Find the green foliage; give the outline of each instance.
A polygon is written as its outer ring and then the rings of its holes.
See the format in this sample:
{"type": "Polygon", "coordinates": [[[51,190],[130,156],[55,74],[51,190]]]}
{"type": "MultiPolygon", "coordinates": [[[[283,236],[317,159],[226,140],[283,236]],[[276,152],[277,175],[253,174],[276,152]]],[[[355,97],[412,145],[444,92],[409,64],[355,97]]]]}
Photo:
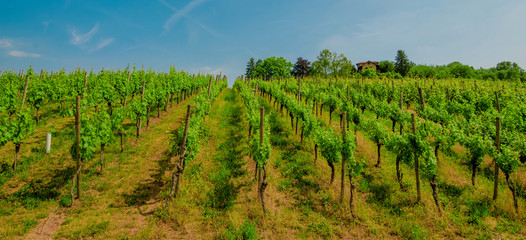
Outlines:
{"type": "MultiPolygon", "coordinates": [[[[80,133],[81,135],[79,147],[80,147],[80,158],[86,160],[90,160],[95,152],[95,148],[100,144],[98,135],[97,131],[97,127],[92,118],[84,116],[84,113],[81,117],[81,128],[80,133]]],[[[76,142],[74,142],[70,149],[70,153],[73,159],[77,159],[76,148],[76,142]]]]}
{"type": "Polygon", "coordinates": [[[370,68],[366,68],[365,70],[362,70],[361,75],[362,77],[369,78],[376,78],[377,76],[376,71],[374,69],[370,68]]]}
{"type": "Polygon", "coordinates": [[[126,115],[125,116],[126,111],[122,108],[114,108],[113,113],[111,116],[111,127],[114,132],[121,133],[125,133],[125,131],[122,125],[125,119],[126,115]]]}
{"type": "Polygon", "coordinates": [[[9,133],[4,133],[3,135],[4,141],[8,137],[15,144],[21,144],[27,137],[33,133],[34,127],[34,121],[30,115],[29,110],[22,110],[21,112],[17,112],[13,121],[9,122],[9,126],[7,128],[9,133]]]}
{"type": "Polygon", "coordinates": [[[7,142],[11,140],[12,134],[11,136],[10,126],[7,118],[5,117],[0,117],[0,147],[4,146],[7,142]]]}
{"type": "Polygon", "coordinates": [[[331,127],[327,129],[320,129],[315,136],[315,141],[318,145],[321,150],[322,156],[327,159],[328,162],[333,163],[341,163],[341,154],[342,144],[341,137],[339,137],[331,127]]]}
{"type": "Polygon", "coordinates": [[[378,144],[383,144],[387,134],[387,132],[384,128],[379,122],[375,120],[371,120],[364,123],[364,130],[365,128],[372,141],[378,144]]]}
{"type": "Polygon", "coordinates": [[[107,145],[113,142],[114,138],[112,124],[112,120],[109,115],[106,111],[103,110],[98,112],[95,120],[95,124],[97,128],[96,131],[98,140],[97,142],[101,144],[107,145]]]}
{"type": "Polygon", "coordinates": [[[501,145],[501,151],[496,156],[496,161],[499,167],[505,174],[509,175],[516,171],[520,163],[517,153],[513,151],[508,147],[503,145],[502,147],[501,145]]]}
{"type": "Polygon", "coordinates": [[[146,118],[147,110],[147,105],[148,105],[146,101],[142,101],[139,99],[135,99],[131,102],[130,103],[130,108],[131,112],[129,113],[135,113],[130,115],[130,116],[132,119],[133,120],[140,119],[138,118],[143,119],[145,116],[146,118]]]}
{"type": "Polygon", "coordinates": [[[264,143],[260,144],[260,129],[258,128],[256,129],[255,134],[254,134],[250,143],[253,158],[257,162],[259,167],[262,167],[267,161],[270,157],[271,152],[270,135],[270,127],[268,121],[268,116],[264,121],[264,135],[263,142],[264,143]]]}

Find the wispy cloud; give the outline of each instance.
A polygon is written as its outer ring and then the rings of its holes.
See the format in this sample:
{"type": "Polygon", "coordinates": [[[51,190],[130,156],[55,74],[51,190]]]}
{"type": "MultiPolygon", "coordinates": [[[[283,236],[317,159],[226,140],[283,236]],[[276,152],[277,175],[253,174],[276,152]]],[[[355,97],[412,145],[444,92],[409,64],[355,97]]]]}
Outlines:
{"type": "Polygon", "coordinates": [[[96,47],[89,51],[96,51],[101,49],[105,47],[111,43],[116,39],[112,37],[113,38],[110,38],[104,39],[99,42],[96,47]]]}
{"type": "Polygon", "coordinates": [[[52,20],[50,20],[42,22],[43,27],[44,25],[44,30],[42,31],[46,32],[48,28],[50,23],[51,23],[52,20]]]}
{"type": "Polygon", "coordinates": [[[96,23],[90,31],[86,33],[78,33],[74,28],[71,32],[72,39],[71,39],[70,43],[80,48],[89,52],[93,52],[101,49],[107,46],[112,43],[115,39],[114,37],[110,37],[104,38],[99,37],[92,41],[92,38],[98,33],[99,29],[99,23],[96,23]],[[94,43],[99,42],[96,44],[94,43]]]}
{"type": "Polygon", "coordinates": [[[13,46],[13,41],[10,39],[5,38],[1,38],[0,41],[0,48],[9,48],[13,46]]]}
{"type": "Polygon", "coordinates": [[[77,46],[82,45],[90,40],[97,32],[99,27],[99,23],[96,23],[94,27],[88,32],[84,34],[78,34],[76,30],[72,30],[71,32],[72,38],[70,42],[72,44],[77,46]]]}
{"type": "Polygon", "coordinates": [[[167,33],[181,18],[186,16],[191,10],[205,2],[207,0],[193,0],[180,10],[178,10],[168,5],[165,1],[161,0],[160,1],[161,3],[169,8],[175,12],[170,16],[171,17],[167,20],[166,20],[163,26],[164,31],[163,34],[167,33]]]}
{"type": "Polygon", "coordinates": [[[11,56],[16,57],[32,57],[36,58],[41,56],[40,55],[35,53],[29,53],[21,51],[10,51],[7,53],[11,56]]]}

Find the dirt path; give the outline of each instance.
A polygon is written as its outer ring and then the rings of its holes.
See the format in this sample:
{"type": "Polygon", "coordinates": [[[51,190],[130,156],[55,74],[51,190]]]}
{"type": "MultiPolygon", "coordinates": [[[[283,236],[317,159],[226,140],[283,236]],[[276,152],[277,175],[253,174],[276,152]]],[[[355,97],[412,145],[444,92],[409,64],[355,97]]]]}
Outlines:
{"type": "Polygon", "coordinates": [[[62,224],[66,218],[64,212],[60,209],[56,208],[47,218],[40,220],[36,227],[31,230],[24,238],[27,239],[40,240],[51,239],[58,228],[62,224]]]}

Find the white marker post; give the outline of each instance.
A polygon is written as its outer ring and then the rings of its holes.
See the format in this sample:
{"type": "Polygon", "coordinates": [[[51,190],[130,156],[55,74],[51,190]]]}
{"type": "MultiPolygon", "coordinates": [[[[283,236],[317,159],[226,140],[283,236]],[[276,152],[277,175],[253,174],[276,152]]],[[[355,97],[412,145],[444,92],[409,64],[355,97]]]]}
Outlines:
{"type": "Polygon", "coordinates": [[[47,132],[46,143],[46,153],[50,153],[51,145],[51,132],[47,132]]]}

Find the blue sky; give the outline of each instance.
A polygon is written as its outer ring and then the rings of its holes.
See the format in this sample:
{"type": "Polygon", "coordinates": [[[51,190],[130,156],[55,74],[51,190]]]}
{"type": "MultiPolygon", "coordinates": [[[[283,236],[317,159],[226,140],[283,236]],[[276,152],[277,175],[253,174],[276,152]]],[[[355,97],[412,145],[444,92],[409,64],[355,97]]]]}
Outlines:
{"type": "Polygon", "coordinates": [[[314,61],[319,52],[325,48],[345,55],[354,63],[370,60],[393,60],[398,49],[404,49],[411,61],[421,64],[441,65],[456,61],[476,67],[491,67],[504,60],[517,62],[521,67],[526,68],[526,1],[520,0],[491,1],[487,0],[440,1],[376,0],[361,1],[347,0],[321,1],[310,0],[294,1],[211,0],[91,1],[72,0],[58,1],[14,1],[0,0],[0,70],[18,70],[32,65],[36,69],[61,69],[72,70],[77,66],[98,71],[102,68],[125,68],[129,63],[166,72],[173,63],[177,68],[192,72],[215,73],[222,72],[232,79],[244,73],[245,64],[252,57],[261,59],[272,56],[282,56],[294,63],[298,56],[314,61]]]}

